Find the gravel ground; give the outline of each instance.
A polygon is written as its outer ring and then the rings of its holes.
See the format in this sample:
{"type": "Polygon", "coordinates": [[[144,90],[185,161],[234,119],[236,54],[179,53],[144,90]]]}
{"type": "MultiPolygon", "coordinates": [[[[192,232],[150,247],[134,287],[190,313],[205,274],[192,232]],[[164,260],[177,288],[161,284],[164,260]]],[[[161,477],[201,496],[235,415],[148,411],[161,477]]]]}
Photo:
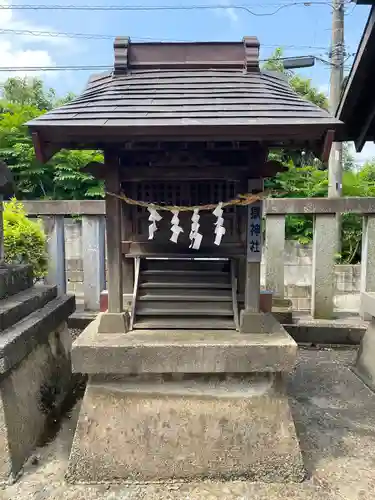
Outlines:
{"type": "Polygon", "coordinates": [[[197,483],[141,486],[70,486],[63,481],[79,408],[79,401],[64,420],[56,438],[46,446],[39,449],[25,467],[24,474],[17,483],[0,490],[1,500],[186,500],[246,500],[374,500],[375,494],[375,395],[349,370],[357,352],[353,349],[301,349],[297,365],[288,382],[291,405],[309,478],[303,484],[291,485],[254,483],[235,481],[223,483],[211,481],[197,483]]]}

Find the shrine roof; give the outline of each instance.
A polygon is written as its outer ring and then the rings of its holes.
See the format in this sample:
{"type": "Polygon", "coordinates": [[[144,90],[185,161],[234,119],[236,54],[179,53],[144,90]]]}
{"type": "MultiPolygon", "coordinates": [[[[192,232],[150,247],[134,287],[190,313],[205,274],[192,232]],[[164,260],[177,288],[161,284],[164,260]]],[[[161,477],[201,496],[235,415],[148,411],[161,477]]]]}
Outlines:
{"type": "Polygon", "coordinates": [[[345,123],[345,140],[354,141],[355,145],[357,151],[361,151],[366,141],[371,141],[375,142],[375,96],[374,92],[375,82],[375,74],[374,70],[375,56],[375,1],[364,0],[356,3],[369,4],[374,4],[371,9],[352,67],[342,91],[341,98],[336,112],[336,116],[345,123]]]}
{"type": "Polygon", "coordinates": [[[259,41],[255,38],[249,37],[240,42],[214,43],[131,43],[128,38],[119,38],[114,42],[115,60],[113,71],[92,76],[84,92],[70,103],[46,113],[28,123],[39,155],[50,156],[61,147],[102,147],[110,142],[124,142],[138,138],[146,139],[179,137],[184,140],[191,138],[260,140],[278,144],[284,140],[306,143],[322,142],[327,130],[339,130],[342,123],[327,112],[299,96],[280,74],[259,70],[259,41]]]}

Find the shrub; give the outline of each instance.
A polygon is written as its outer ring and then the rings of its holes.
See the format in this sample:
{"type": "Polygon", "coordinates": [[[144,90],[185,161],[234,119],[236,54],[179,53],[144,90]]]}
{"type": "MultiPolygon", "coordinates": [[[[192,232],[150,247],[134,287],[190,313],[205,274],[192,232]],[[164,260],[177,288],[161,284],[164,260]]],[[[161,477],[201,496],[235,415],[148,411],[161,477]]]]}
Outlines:
{"type": "Polygon", "coordinates": [[[4,246],[5,262],[11,264],[30,264],[33,268],[34,277],[38,279],[46,275],[47,267],[46,236],[40,221],[34,221],[27,218],[23,205],[14,198],[11,201],[4,203],[4,210],[3,214],[4,226],[4,246]]]}

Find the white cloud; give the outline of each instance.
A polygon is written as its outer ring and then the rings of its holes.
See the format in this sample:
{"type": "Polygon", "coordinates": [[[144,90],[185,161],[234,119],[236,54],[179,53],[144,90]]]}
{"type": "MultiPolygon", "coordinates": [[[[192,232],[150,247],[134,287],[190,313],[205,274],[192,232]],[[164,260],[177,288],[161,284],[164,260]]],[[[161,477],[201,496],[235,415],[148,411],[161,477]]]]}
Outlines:
{"type": "MultiPolygon", "coordinates": [[[[56,64],[50,50],[59,46],[66,48],[68,45],[72,45],[72,40],[67,38],[44,36],[33,34],[33,32],[42,31],[53,32],[54,30],[48,26],[38,25],[14,15],[14,12],[10,9],[0,9],[0,67],[24,67],[55,66],[56,64]],[[17,30],[30,32],[14,34],[5,32],[8,30],[17,30]]],[[[21,71],[4,72],[0,72],[0,80],[3,81],[10,76],[23,76],[30,75],[35,76],[40,75],[44,72],[19,70],[21,71]]],[[[0,0],[0,5],[10,5],[9,0],[0,0]]],[[[49,72],[47,77],[56,77],[56,72],[49,72]]]]}
{"type": "Polygon", "coordinates": [[[219,3],[224,7],[228,6],[226,7],[228,8],[218,9],[216,11],[219,15],[224,16],[230,19],[233,23],[237,23],[239,19],[239,17],[236,11],[233,7],[231,7],[232,3],[231,0],[220,0],[219,3]]]}
{"type": "Polygon", "coordinates": [[[318,90],[328,96],[329,96],[330,87],[329,83],[325,84],[322,84],[318,86],[318,90]]]}
{"type": "MultiPolygon", "coordinates": [[[[14,48],[10,41],[0,41],[1,67],[12,67],[21,68],[25,67],[54,66],[55,64],[51,56],[47,50],[18,49],[14,48]]],[[[13,71],[9,72],[3,71],[0,74],[0,79],[4,80],[10,76],[25,76],[29,74],[36,76],[41,74],[41,71],[29,71],[22,70],[18,71],[13,71]]]]}
{"type": "MultiPolygon", "coordinates": [[[[51,27],[44,25],[36,25],[29,21],[24,19],[17,18],[11,9],[7,9],[5,10],[0,10],[0,30],[5,30],[2,35],[2,37],[13,38],[19,43],[20,42],[41,43],[53,45],[62,45],[64,46],[72,44],[72,40],[68,38],[64,37],[40,35],[36,32],[42,32],[53,33],[54,31],[51,27]],[[11,34],[6,33],[6,30],[19,31],[19,33],[11,34]]],[[[8,6],[12,4],[7,0],[0,0],[0,5],[8,6]]]]}

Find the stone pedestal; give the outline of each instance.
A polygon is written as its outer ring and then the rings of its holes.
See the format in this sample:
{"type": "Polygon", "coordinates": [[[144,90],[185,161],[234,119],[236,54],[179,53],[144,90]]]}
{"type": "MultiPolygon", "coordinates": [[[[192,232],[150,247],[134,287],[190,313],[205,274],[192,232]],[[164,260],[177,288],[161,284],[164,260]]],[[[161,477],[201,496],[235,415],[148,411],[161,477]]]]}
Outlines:
{"type": "Polygon", "coordinates": [[[361,295],[361,308],[364,312],[369,317],[370,321],[369,325],[362,339],[358,353],[356,362],[353,370],[371,389],[375,391],[375,293],[367,292],[363,292],[361,295]]]}
{"type": "Polygon", "coordinates": [[[86,482],[192,480],[207,478],[246,478],[264,481],[301,481],[304,476],[304,468],[284,385],[284,374],[294,367],[298,346],[271,315],[265,315],[269,333],[255,333],[244,335],[234,331],[175,330],[161,331],[132,331],[126,334],[98,334],[98,320],[91,323],[74,344],[72,354],[73,371],[89,374],[89,381],[83,401],[70,457],[67,479],[72,482],[86,482]]]}
{"type": "Polygon", "coordinates": [[[74,297],[61,296],[57,298],[57,287],[41,285],[32,286],[33,279],[31,266],[5,266],[0,269],[0,483],[6,483],[17,476],[26,460],[35,448],[49,418],[57,414],[60,406],[70,388],[71,378],[70,353],[71,349],[71,337],[66,322],[75,307],[74,297]]]}

